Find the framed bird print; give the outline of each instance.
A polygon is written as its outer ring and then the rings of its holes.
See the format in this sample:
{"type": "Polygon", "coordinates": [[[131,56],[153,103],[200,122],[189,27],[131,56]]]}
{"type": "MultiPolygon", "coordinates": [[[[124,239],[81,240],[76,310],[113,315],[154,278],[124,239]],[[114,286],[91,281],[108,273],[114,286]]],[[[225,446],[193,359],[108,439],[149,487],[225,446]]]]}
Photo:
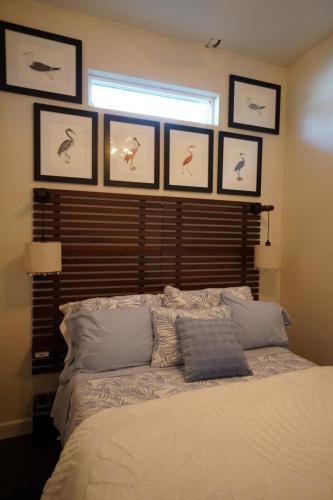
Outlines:
{"type": "Polygon", "coordinates": [[[218,178],[218,182],[217,193],[252,196],[260,196],[261,192],[262,147],[263,139],[260,137],[224,132],[219,132],[218,178]]]}
{"type": "Polygon", "coordinates": [[[230,127],[250,130],[275,134],[279,134],[280,110],[281,86],[276,84],[256,80],[234,75],[230,75],[229,84],[229,103],[228,126],[230,127]]]}
{"type": "Polygon", "coordinates": [[[0,90],[71,102],[82,103],[82,41],[6,22],[0,21],[0,90]]]}
{"type": "Polygon", "coordinates": [[[94,112],[34,103],[34,181],[46,181],[97,185],[97,139],[98,113],[94,112]]]}
{"type": "Polygon", "coordinates": [[[159,189],[159,184],[160,126],[159,122],[148,120],[115,115],[104,114],[104,184],[107,185],[140,188],[159,189]]]}
{"type": "Polygon", "coordinates": [[[214,131],[209,129],[166,123],[164,130],[164,189],[171,190],[201,192],[212,192],[213,160],[213,147],[214,131]]]}

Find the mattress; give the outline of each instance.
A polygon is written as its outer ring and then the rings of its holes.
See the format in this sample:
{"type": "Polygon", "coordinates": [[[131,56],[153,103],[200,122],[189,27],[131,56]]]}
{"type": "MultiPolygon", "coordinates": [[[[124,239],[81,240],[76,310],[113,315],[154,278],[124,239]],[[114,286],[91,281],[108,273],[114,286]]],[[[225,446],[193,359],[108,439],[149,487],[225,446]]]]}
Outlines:
{"type": "Polygon", "coordinates": [[[333,367],[312,367],[245,383],[222,385],[179,393],[169,398],[162,398],[98,412],[85,420],[73,433],[51,478],[46,485],[42,500],[100,500],[104,499],[127,500],[186,500],[331,500],[333,496],[333,367]]]}
{"type": "Polygon", "coordinates": [[[95,374],[78,373],[68,382],[58,388],[52,414],[56,425],[60,432],[63,445],[77,426],[89,417],[102,410],[135,404],[145,401],[163,398],[186,392],[219,385],[225,386],[229,384],[249,381],[287,372],[311,368],[314,364],[294,354],[285,348],[277,347],[272,347],[245,351],[245,355],[254,376],[219,379],[188,383],[184,379],[182,366],[177,367],[154,369],[149,366],[144,366],[95,374]]]}

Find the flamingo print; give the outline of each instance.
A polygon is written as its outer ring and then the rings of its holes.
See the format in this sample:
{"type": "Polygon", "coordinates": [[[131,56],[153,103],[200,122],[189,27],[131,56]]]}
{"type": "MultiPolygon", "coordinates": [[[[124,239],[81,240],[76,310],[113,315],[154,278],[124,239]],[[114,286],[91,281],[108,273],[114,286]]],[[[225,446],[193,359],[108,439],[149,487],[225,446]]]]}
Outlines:
{"type": "Polygon", "coordinates": [[[193,159],[193,154],[192,149],[196,147],[194,145],[190,145],[187,148],[188,153],[189,151],[189,155],[185,157],[185,158],[182,163],[182,172],[183,176],[185,174],[185,170],[192,176],[193,174],[189,168],[191,163],[193,159]]]}
{"type": "Polygon", "coordinates": [[[135,170],[137,168],[133,165],[134,159],[135,157],[138,152],[140,145],[140,144],[137,138],[135,136],[133,139],[133,147],[128,150],[124,150],[127,152],[126,153],[123,159],[127,164],[128,166],[129,162],[131,166],[130,168],[131,170],[135,170]]]}

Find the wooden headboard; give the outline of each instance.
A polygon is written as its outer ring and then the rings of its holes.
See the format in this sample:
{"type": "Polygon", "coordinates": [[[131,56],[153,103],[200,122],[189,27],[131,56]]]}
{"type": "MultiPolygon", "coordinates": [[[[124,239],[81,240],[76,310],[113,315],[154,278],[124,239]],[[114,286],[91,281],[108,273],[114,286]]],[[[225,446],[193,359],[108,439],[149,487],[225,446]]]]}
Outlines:
{"type": "MultiPolygon", "coordinates": [[[[250,203],[245,202],[93,192],[50,189],[51,199],[45,206],[45,235],[48,240],[60,240],[62,244],[63,262],[63,272],[58,276],[34,276],[33,284],[33,373],[59,371],[62,367],[66,348],[58,327],[62,318],[58,308],[60,304],[91,297],[138,293],[149,293],[162,292],[165,285],[170,284],[182,289],[193,289],[248,285],[257,299],[259,290],[259,274],[253,267],[253,246],[259,244],[260,230],[260,216],[251,214],[249,210],[250,203]],[[37,357],[40,352],[50,353],[47,357],[37,357]]],[[[42,205],[34,202],[33,215],[33,236],[35,241],[40,240],[42,225],[42,205]]]]}

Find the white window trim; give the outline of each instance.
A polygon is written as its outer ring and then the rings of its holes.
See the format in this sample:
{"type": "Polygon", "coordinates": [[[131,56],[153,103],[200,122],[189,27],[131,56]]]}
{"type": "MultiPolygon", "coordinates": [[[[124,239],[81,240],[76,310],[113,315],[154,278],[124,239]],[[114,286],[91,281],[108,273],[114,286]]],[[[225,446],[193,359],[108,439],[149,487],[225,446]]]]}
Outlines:
{"type": "Polygon", "coordinates": [[[88,92],[89,96],[89,103],[92,107],[92,100],[91,91],[92,83],[98,84],[100,81],[103,86],[116,88],[120,87],[125,90],[129,90],[142,93],[179,98],[185,101],[198,102],[209,102],[211,109],[211,121],[206,125],[218,125],[219,113],[219,98],[218,94],[212,92],[185,87],[172,84],[167,84],[124,75],[110,73],[94,70],[89,70],[89,74],[88,78],[89,86],[88,92]]]}

